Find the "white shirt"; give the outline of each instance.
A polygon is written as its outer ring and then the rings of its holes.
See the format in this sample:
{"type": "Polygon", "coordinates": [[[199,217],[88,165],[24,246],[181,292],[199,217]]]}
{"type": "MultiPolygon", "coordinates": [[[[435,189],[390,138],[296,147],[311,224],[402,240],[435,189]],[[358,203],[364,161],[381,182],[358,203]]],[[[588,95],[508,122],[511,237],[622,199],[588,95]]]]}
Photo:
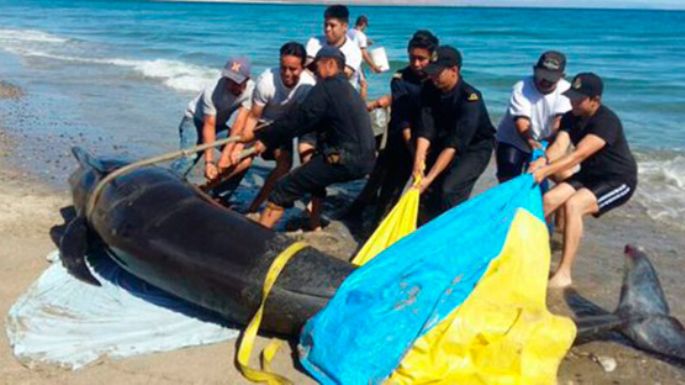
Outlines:
{"type": "MultiPolygon", "coordinates": [[[[354,71],[352,76],[349,78],[351,84],[357,89],[359,88],[359,76],[362,60],[362,56],[361,51],[355,42],[346,37],[345,42],[341,47],[338,47],[345,56],[345,65],[354,71]]],[[[313,59],[318,51],[324,46],[329,46],[324,36],[310,38],[306,46],[307,56],[313,59]]]]}
{"type": "Polygon", "coordinates": [[[264,107],[262,115],[262,119],[266,121],[272,121],[283,115],[292,105],[301,103],[311,89],[316,83],[314,77],[307,71],[303,71],[300,76],[298,83],[291,88],[287,88],[283,83],[280,74],[280,69],[277,67],[263,71],[257,80],[251,102],[255,105],[264,107]]]}
{"type": "Polygon", "coordinates": [[[253,80],[249,79],[244,91],[240,95],[236,96],[229,91],[226,86],[227,78],[220,77],[209,85],[197,96],[188,104],[185,115],[187,117],[202,121],[205,115],[216,116],[216,127],[224,127],[235,110],[242,106],[247,108],[251,108],[251,96],[253,92],[255,84],[253,80]]]}
{"type": "Polygon", "coordinates": [[[525,152],[531,152],[527,142],[519,134],[515,125],[515,119],[519,117],[527,117],[530,121],[531,138],[539,141],[546,138],[552,133],[555,117],[571,110],[570,100],[565,96],[561,94],[571,86],[565,79],[560,79],[554,91],[548,94],[542,94],[535,85],[533,76],[529,76],[518,82],[514,86],[507,110],[498,126],[496,137],[498,141],[512,145],[525,152]]]}
{"type": "Polygon", "coordinates": [[[366,35],[363,31],[362,31],[355,28],[348,30],[347,34],[348,38],[355,42],[360,49],[364,49],[368,47],[368,39],[366,35]]]}

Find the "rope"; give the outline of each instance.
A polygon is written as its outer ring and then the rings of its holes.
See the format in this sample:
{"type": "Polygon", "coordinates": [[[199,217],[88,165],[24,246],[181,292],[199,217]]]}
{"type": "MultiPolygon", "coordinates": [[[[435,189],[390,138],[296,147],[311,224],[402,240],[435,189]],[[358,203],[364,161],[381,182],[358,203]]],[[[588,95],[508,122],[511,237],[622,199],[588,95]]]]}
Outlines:
{"type": "MultiPolygon", "coordinates": [[[[122,175],[142,167],[187,156],[211,148],[220,146],[225,144],[237,142],[242,138],[238,135],[208,143],[202,144],[187,148],[162,154],[157,156],[145,159],[132,163],[114,171],[103,178],[95,187],[91,194],[86,206],[86,218],[89,218],[105,186],[115,178],[122,175]]],[[[254,153],[254,150],[246,150],[240,153],[241,159],[254,153]]],[[[263,123],[254,128],[255,131],[259,130],[271,124],[272,123],[263,123]]]]}
{"type": "MultiPolygon", "coordinates": [[[[232,168],[228,168],[225,172],[220,172],[218,176],[214,179],[208,181],[204,184],[199,186],[202,191],[208,191],[218,186],[223,182],[227,175],[230,175],[232,168]]],[[[256,153],[256,147],[250,147],[252,148],[244,149],[239,155],[239,160],[246,158],[256,153]]]]}

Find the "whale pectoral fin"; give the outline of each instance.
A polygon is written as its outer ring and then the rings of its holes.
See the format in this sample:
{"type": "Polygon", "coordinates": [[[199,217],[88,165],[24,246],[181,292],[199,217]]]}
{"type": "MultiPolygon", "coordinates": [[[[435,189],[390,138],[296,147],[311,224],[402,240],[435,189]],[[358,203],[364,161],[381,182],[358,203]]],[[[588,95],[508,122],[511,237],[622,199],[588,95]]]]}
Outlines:
{"type": "Polygon", "coordinates": [[[59,246],[62,264],[70,274],[84,282],[98,286],[101,286],[100,282],[93,276],[86,263],[85,258],[88,247],[88,231],[86,219],[80,216],[71,221],[68,225],[60,241],[60,246],[59,246]]]}

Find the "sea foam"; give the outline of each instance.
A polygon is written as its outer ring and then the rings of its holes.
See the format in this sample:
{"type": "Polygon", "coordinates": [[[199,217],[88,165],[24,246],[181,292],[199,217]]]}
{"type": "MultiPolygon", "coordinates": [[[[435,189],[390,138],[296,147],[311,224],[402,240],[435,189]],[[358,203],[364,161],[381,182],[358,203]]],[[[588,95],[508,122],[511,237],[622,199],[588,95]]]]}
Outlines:
{"type": "Polygon", "coordinates": [[[669,156],[664,159],[645,159],[638,162],[639,172],[638,187],[636,193],[636,197],[640,203],[644,205],[649,216],[656,220],[665,222],[685,229],[685,155],[678,154],[669,156]]]}
{"type": "Polygon", "coordinates": [[[0,29],[0,43],[7,43],[11,44],[20,43],[39,43],[62,44],[68,41],[68,39],[62,38],[42,31],[27,29],[24,30],[20,29],[0,29]]]}
{"type": "Polygon", "coordinates": [[[198,92],[219,75],[219,71],[213,68],[197,65],[176,60],[162,59],[141,60],[135,59],[87,56],[88,50],[81,46],[78,50],[68,45],[69,39],[64,38],[40,31],[32,30],[0,29],[0,47],[12,53],[25,57],[43,58],[73,63],[78,63],[104,65],[112,65],[130,69],[142,77],[160,81],[166,86],[175,90],[198,92]]]}

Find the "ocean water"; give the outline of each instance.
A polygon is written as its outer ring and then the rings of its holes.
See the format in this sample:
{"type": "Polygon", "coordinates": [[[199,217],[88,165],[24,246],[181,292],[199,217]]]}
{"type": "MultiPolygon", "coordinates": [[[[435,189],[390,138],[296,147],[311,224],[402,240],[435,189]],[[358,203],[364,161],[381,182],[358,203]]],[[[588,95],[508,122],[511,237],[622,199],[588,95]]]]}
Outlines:
{"type": "MultiPolygon", "coordinates": [[[[100,154],[124,154],[134,159],[172,149],[177,145],[177,127],[187,102],[213,78],[230,55],[246,55],[252,60],[254,76],[278,63],[278,47],[289,39],[305,43],[308,37],[321,34],[323,6],[128,1],[0,0],[0,79],[21,86],[26,95],[20,102],[0,101],[0,125],[18,134],[34,151],[28,157],[42,165],[44,173],[58,180],[72,164],[66,160],[69,144],[82,144],[100,154]]],[[[640,164],[640,182],[637,197],[653,218],[680,225],[685,221],[685,131],[680,127],[685,119],[685,12],[610,10],[403,7],[356,7],[351,7],[352,18],[364,13],[370,19],[368,34],[376,46],[387,48],[393,70],[405,66],[407,40],[416,29],[431,29],[443,42],[458,47],[464,55],[463,77],[483,92],[491,116],[496,123],[504,112],[511,86],[520,78],[529,74],[540,52],[557,48],[568,56],[567,74],[593,70],[605,79],[605,102],[619,114],[640,164]]],[[[370,94],[376,96],[389,92],[390,72],[370,77],[370,94]]]]}

